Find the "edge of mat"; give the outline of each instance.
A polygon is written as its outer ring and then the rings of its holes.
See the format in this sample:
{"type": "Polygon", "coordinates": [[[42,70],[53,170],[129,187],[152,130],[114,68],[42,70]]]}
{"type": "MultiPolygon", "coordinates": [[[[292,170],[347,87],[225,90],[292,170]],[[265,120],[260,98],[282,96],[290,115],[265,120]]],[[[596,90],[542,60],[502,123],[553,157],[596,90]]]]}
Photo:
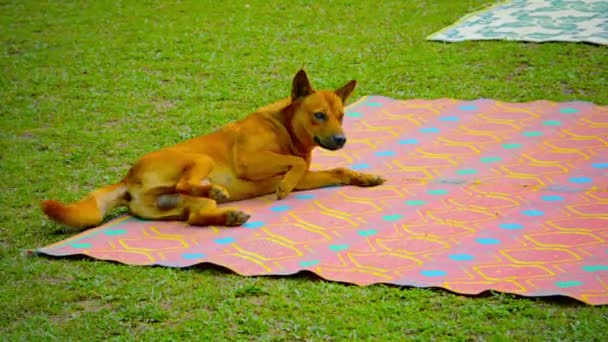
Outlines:
{"type": "MultiPolygon", "coordinates": [[[[440,30],[425,37],[425,40],[434,40],[433,38],[436,36],[461,24],[470,18],[483,12],[488,11],[500,6],[505,5],[512,2],[512,0],[503,0],[491,5],[487,5],[479,9],[465,15],[452,24],[448,26],[441,29],[440,30]]],[[[446,40],[437,40],[440,41],[448,41],[446,40]]]]}
{"type": "Polygon", "coordinates": [[[41,255],[54,258],[71,257],[83,257],[95,261],[95,260],[130,266],[175,268],[179,269],[210,266],[220,268],[237,275],[247,277],[275,277],[296,276],[304,274],[310,274],[322,280],[332,282],[363,287],[375,285],[379,285],[428,289],[438,289],[459,295],[474,296],[478,296],[490,292],[494,292],[513,295],[531,299],[538,298],[546,298],[563,297],[585,305],[596,306],[608,305],[608,302],[594,301],[590,301],[589,298],[579,297],[575,297],[564,293],[554,292],[524,294],[516,291],[502,291],[489,287],[485,289],[477,291],[463,291],[448,287],[442,286],[442,284],[426,284],[413,281],[409,282],[387,282],[383,281],[369,282],[360,282],[346,281],[341,279],[325,276],[311,269],[303,268],[286,272],[276,272],[264,274],[251,274],[240,272],[228,266],[209,261],[203,261],[194,263],[190,265],[180,266],[160,263],[138,264],[130,264],[111,259],[94,257],[85,252],[82,253],[62,255],[43,252],[34,252],[35,255],[41,255]]]}

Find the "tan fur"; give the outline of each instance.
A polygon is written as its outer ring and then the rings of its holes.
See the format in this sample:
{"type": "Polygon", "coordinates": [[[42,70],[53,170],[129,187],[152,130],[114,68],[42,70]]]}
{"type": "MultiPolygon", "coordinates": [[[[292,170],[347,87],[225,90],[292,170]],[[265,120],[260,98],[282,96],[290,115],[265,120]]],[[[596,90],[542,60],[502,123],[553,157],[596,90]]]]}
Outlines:
{"type": "Polygon", "coordinates": [[[381,177],[340,168],[324,171],[310,171],[311,151],[317,146],[334,150],[343,146],[342,118],[344,114],[344,103],[354,90],[357,82],[351,81],[336,91],[316,91],[312,89],[305,72],[301,69],[292,80],[292,96],[261,108],[240,121],[232,123],[213,133],[195,138],[145,155],[130,169],[127,175],[121,182],[96,190],[80,201],[67,205],[51,200],[42,202],[43,212],[56,221],[70,226],[82,228],[99,225],[107,211],[115,207],[126,205],[132,214],[146,219],[169,220],[184,220],[193,225],[242,225],[250,216],[235,208],[218,208],[216,203],[241,200],[273,193],[281,200],[294,190],[306,190],[335,185],[375,186],[385,182],[381,177]]]}

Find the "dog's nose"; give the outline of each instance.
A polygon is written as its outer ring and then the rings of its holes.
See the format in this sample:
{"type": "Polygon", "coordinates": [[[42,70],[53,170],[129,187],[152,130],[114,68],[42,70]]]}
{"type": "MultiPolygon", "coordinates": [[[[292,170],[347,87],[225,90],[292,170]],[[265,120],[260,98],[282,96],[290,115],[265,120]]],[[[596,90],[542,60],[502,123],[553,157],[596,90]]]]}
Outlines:
{"type": "Polygon", "coordinates": [[[347,140],[345,136],[341,134],[337,135],[334,135],[333,138],[334,142],[336,145],[341,147],[342,146],[346,143],[347,140]]]}

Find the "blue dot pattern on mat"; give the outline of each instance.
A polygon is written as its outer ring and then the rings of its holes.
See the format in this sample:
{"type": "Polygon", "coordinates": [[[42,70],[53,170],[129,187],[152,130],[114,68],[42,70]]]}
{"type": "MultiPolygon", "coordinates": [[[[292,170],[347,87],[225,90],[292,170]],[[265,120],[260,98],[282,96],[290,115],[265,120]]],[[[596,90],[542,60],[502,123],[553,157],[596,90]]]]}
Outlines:
{"type": "Polygon", "coordinates": [[[104,231],[104,234],[109,236],[113,236],[122,235],[126,234],[128,232],[124,229],[110,229],[112,230],[108,230],[104,231]]]}
{"type": "Polygon", "coordinates": [[[478,109],[479,108],[475,105],[462,105],[458,107],[459,110],[466,111],[474,111],[478,109]]]}
{"type": "Polygon", "coordinates": [[[460,118],[457,116],[443,116],[439,118],[440,121],[445,122],[456,122],[460,121],[460,118]]]}
{"type": "Polygon", "coordinates": [[[442,189],[431,189],[427,191],[428,194],[433,195],[443,195],[448,194],[448,190],[442,189]]]}
{"type": "Polygon", "coordinates": [[[608,162],[605,162],[601,163],[593,163],[592,166],[594,168],[600,169],[604,169],[608,168],[608,162]]]}
{"type": "Polygon", "coordinates": [[[380,107],[384,105],[380,102],[372,101],[368,102],[365,104],[370,107],[380,107]]]}
{"type": "Polygon", "coordinates": [[[559,281],[555,283],[556,286],[562,288],[576,287],[577,286],[583,285],[584,284],[580,281],[559,281]]]}
{"type": "Polygon", "coordinates": [[[182,253],[182,258],[185,259],[190,260],[204,258],[206,257],[206,255],[202,253],[184,253],[183,255],[182,253]]]}
{"type": "Polygon", "coordinates": [[[296,193],[295,198],[301,200],[306,200],[315,199],[316,197],[316,195],[312,194],[297,194],[296,193]]]}
{"type": "Polygon", "coordinates": [[[485,245],[495,245],[500,244],[500,240],[493,238],[477,238],[475,241],[480,244],[485,245]]]}
{"type": "Polygon", "coordinates": [[[411,206],[420,206],[426,204],[426,201],[422,200],[407,200],[405,203],[406,205],[411,206]]]}
{"type": "Polygon", "coordinates": [[[402,217],[403,219],[403,215],[399,214],[394,214],[390,215],[384,215],[383,218],[386,221],[396,221],[401,219],[402,217]]]}
{"type": "Polygon", "coordinates": [[[455,261],[470,261],[475,259],[476,258],[472,255],[468,254],[453,254],[449,256],[449,258],[455,261]]]}
{"type": "Polygon", "coordinates": [[[375,156],[382,157],[388,157],[395,156],[395,152],[390,150],[386,150],[384,151],[379,151],[375,152],[375,156]]]}
{"type": "Polygon", "coordinates": [[[345,114],[347,117],[354,118],[359,118],[363,117],[363,114],[360,112],[348,112],[345,114]]]}
{"type": "Polygon", "coordinates": [[[577,177],[573,177],[569,178],[569,181],[572,183],[576,183],[580,184],[585,183],[591,183],[592,181],[593,180],[589,177],[581,176],[577,177]]]}
{"type": "Polygon", "coordinates": [[[359,170],[368,169],[370,167],[369,164],[365,163],[360,163],[356,164],[351,165],[351,168],[354,170],[359,170]]]}
{"type": "Polygon", "coordinates": [[[266,224],[262,221],[249,221],[244,224],[243,227],[249,229],[256,229],[264,226],[266,224]]]}
{"type": "Polygon", "coordinates": [[[503,159],[500,157],[495,156],[492,156],[488,157],[484,157],[480,158],[480,161],[483,163],[491,163],[500,161],[503,159]]]}
{"type": "Polygon", "coordinates": [[[560,126],[562,123],[560,121],[556,120],[547,120],[543,122],[543,125],[548,126],[560,126]]]}
{"type": "Polygon", "coordinates": [[[517,223],[502,223],[498,226],[501,228],[507,230],[520,230],[524,228],[525,227],[521,224],[517,223]]]}
{"type": "Polygon", "coordinates": [[[448,273],[442,270],[423,270],[420,272],[423,276],[430,277],[437,277],[446,276],[447,274],[448,273]]]}
{"type": "Polygon", "coordinates": [[[542,198],[542,200],[549,202],[555,202],[562,201],[565,199],[561,196],[557,195],[544,195],[540,197],[542,198]]]}
{"type": "Polygon", "coordinates": [[[274,212],[285,212],[290,210],[291,208],[291,206],[287,205],[277,205],[270,208],[270,210],[274,212]]]}
{"type": "Polygon", "coordinates": [[[424,127],[419,129],[419,132],[424,133],[436,133],[440,132],[439,128],[435,127],[424,127]]]}
{"type": "Polygon", "coordinates": [[[336,252],[347,250],[350,246],[347,244],[333,244],[329,246],[329,249],[336,252]]]}
{"type": "Polygon", "coordinates": [[[73,243],[70,245],[72,248],[81,249],[90,248],[93,246],[89,243],[73,243]]]}
{"type": "Polygon", "coordinates": [[[560,108],[560,113],[565,114],[575,114],[579,112],[580,111],[576,108],[570,107],[563,107],[565,108],[560,108]]]}
{"type": "Polygon", "coordinates": [[[222,245],[227,245],[235,242],[236,240],[235,238],[229,237],[226,237],[222,238],[218,238],[213,241],[216,243],[222,245]]]}
{"type": "Polygon", "coordinates": [[[521,134],[527,137],[536,137],[543,136],[544,134],[543,132],[537,131],[526,131],[521,134]]]}
{"type": "Polygon", "coordinates": [[[524,215],[532,217],[537,217],[544,216],[544,212],[540,210],[536,209],[526,209],[528,210],[523,210],[522,213],[524,215]]]}
{"type": "Polygon", "coordinates": [[[582,265],[582,269],[587,272],[591,272],[608,271],[608,265],[584,265],[583,267],[582,265]]]}
{"type": "Polygon", "coordinates": [[[360,230],[356,233],[361,236],[366,237],[372,236],[377,234],[377,230],[373,229],[368,229],[366,230],[360,230]]]}
{"type": "Polygon", "coordinates": [[[302,267],[309,267],[314,266],[320,263],[320,260],[305,260],[307,261],[302,261],[298,264],[302,267]]]}
{"type": "Polygon", "coordinates": [[[460,175],[469,175],[478,173],[479,172],[475,169],[461,169],[456,171],[456,173],[460,175]]]}
{"type": "Polygon", "coordinates": [[[522,147],[522,144],[518,143],[506,143],[501,146],[505,149],[511,150],[509,149],[517,149],[522,147]]]}
{"type": "Polygon", "coordinates": [[[409,138],[411,139],[402,139],[398,141],[399,144],[404,145],[414,145],[419,144],[419,140],[418,140],[414,138],[409,138]]]}

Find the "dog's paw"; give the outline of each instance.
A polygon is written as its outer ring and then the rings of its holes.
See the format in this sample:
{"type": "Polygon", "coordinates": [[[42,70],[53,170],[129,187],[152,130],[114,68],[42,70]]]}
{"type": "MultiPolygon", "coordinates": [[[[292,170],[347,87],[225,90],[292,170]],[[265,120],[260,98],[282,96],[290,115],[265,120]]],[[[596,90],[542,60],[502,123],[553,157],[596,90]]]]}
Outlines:
{"type": "Polygon", "coordinates": [[[288,196],[291,191],[292,191],[292,187],[290,187],[285,183],[282,181],[277,185],[276,190],[276,196],[278,200],[280,200],[288,196]]]}
{"type": "Polygon", "coordinates": [[[245,223],[250,217],[251,216],[239,210],[231,210],[226,213],[226,226],[239,226],[245,223]]]}
{"type": "Polygon", "coordinates": [[[354,185],[364,187],[368,187],[380,185],[384,183],[385,179],[377,175],[359,173],[357,174],[351,178],[351,185],[354,185]]]}
{"type": "Polygon", "coordinates": [[[224,202],[229,199],[230,196],[227,190],[220,186],[216,185],[211,185],[211,187],[209,190],[209,198],[214,200],[218,202],[224,202]]]}

